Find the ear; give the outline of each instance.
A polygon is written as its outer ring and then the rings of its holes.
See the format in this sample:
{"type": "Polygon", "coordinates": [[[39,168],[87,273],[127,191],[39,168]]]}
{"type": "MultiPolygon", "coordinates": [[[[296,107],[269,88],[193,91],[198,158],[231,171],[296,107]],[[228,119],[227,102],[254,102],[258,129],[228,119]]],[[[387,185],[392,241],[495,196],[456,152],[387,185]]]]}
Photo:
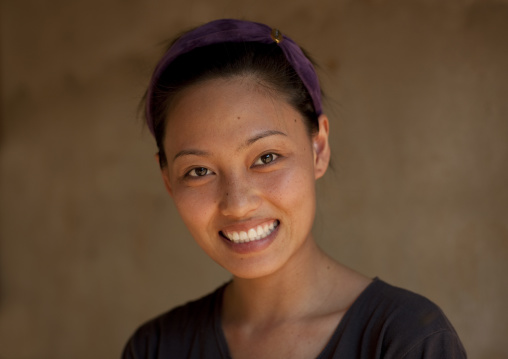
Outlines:
{"type": "MultiPolygon", "coordinates": [[[[167,167],[163,167],[159,169],[161,170],[161,173],[165,187],[170,196],[172,196],[172,191],[170,183],[169,172],[167,167]]],[[[157,164],[160,168],[160,162],[159,153],[155,154],[155,158],[157,162],[157,164]]]]}
{"type": "Polygon", "coordinates": [[[325,173],[328,167],[331,153],[328,140],[329,134],[329,124],[328,119],[326,115],[323,114],[318,117],[319,131],[313,138],[314,164],[315,179],[322,177],[325,173]]]}

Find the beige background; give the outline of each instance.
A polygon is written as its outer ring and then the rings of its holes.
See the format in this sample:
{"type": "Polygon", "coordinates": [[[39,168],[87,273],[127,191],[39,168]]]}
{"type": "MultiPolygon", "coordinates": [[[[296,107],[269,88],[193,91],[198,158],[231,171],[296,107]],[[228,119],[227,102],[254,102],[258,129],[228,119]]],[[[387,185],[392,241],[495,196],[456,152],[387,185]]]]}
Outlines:
{"type": "Polygon", "coordinates": [[[426,295],[443,308],[461,336],[471,358],[508,358],[508,285],[508,2],[489,0],[390,0],[240,1],[227,0],[117,1],[1,0],[0,257],[0,359],[116,358],[128,337],[138,324],[178,304],[206,293],[228,279],[228,274],[206,257],[188,235],[163,187],[154,158],[155,145],[136,117],[138,101],[161,49],[160,42],[187,28],[219,17],[241,17],[272,24],[286,32],[313,54],[322,66],[320,73],[328,98],[326,109],[331,118],[334,171],[318,183],[319,203],[315,232],[319,242],[334,258],[364,273],[426,295]]]}

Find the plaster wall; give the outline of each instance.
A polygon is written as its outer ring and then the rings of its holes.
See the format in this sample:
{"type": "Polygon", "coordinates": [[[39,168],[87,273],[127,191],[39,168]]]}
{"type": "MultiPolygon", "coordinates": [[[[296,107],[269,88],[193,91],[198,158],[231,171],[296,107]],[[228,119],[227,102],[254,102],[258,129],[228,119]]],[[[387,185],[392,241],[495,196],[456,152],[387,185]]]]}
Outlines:
{"type": "Polygon", "coordinates": [[[162,47],[159,43],[186,29],[220,17],[246,18],[276,26],[302,44],[321,65],[320,74],[328,99],[324,107],[330,118],[334,168],[318,185],[318,211],[314,230],[320,245],[336,259],[364,273],[420,293],[441,305],[460,335],[471,358],[488,359],[507,358],[508,314],[508,91],[508,1],[473,0],[237,1],[222,0],[114,1],[3,0],[0,4],[1,86],[0,149],[0,359],[117,358],[127,338],[140,323],[180,303],[202,295],[228,280],[229,275],[204,255],[188,234],[163,186],[154,157],[155,145],[137,117],[137,106],[162,47]]]}

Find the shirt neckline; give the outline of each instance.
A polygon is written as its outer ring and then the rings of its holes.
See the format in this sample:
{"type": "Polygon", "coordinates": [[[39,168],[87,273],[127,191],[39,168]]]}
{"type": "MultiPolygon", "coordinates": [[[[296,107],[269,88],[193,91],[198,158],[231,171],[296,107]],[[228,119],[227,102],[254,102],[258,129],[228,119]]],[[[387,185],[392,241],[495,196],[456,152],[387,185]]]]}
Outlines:
{"type": "MultiPolygon", "coordinates": [[[[346,324],[349,320],[349,317],[353,315],[357,306],[361,305],[364,299],[376,284],[382,282],[378,277],[374,277],[371,282],[358,296],[339,321],[329,340],[323,349],[315,359],[324,359],[326,354],[330,351],[339,336],[343,333],[346,324]]],[[[222,358],[232,359],[229,349],[222,326],[221,319],[221,308],[224,291],[226,287],[231,281],[229,281],[217,289],[214,306],[213,323],[215,336],[222,358]]]]}

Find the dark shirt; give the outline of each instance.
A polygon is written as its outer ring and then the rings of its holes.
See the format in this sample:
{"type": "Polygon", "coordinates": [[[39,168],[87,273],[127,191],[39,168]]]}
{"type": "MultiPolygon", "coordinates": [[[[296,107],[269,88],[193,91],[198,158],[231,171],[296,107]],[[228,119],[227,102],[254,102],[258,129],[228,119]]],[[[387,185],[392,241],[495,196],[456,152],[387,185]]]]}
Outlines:
{"type": "MultiPolygon", "coordinates": [[[[466,353],[454,329],[441,310],[434,303],[423,297],[406,290],[392,286],[376,278],[360,295],[342,318],[328,343],[317,359],[344,358],[372,359],[377,358],[411,359],[466,358],[466,353]]],[[[137,330],[126,345],[122,359],[211,358],[231,358],[221,325],[220,314],[224,284],[212,293],[200,299],[176,308],[146,323],[137,330]]]]}

